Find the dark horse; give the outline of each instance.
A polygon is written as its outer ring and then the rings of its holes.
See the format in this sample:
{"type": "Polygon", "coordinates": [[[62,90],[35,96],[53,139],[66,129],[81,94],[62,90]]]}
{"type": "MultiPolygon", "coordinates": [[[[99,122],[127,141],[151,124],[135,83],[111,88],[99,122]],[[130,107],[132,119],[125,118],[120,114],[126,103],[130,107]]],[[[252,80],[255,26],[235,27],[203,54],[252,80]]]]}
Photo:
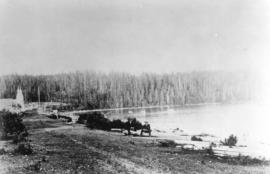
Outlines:
{"type": "Polygon", "coordinates": [[[151,135],[151,128],[149,123],[147,122],[145,122],[145,123],[142,127],[140,136],[141,135],[142,137],[143,133],[148,133],[150,137],[151,135]]]}
{"type": "Polygon", "coordinates": [[[129,119],[125,122],[120,121],[122,120],[116,119],[118,120],[113,120],[111,126],[112,124],[112,128],[117,128],[122,130],[120,131],[125,130],[129,131],[128,132],[128,135],[131,135],[131,130],[134,131],[141,130],[141,134],[140,134],[142,137],[143,133],[149,133],[149,136],[151,136],[151,131],[150,124],[147,123],[147,122],[143,125],[137,120],[135,119],[137,118],[127,118],[129,119]]]}
{"type": "Polygon", "coordinates": [[[138,120],[137,122],[136,118],[128,118],[128,120],[125,124],[125,128],[128,132],[128,135],[132,134],[130,132],[131,130],[136,131],[142,129],[142,125],[138,120]]]}
{"type": "Polygon", "coordinates": [[[140,136],[141,135],[142,137],[143,133],[148,133],[150,137],[151,135],[151,128],[149,123],[147,122],[146,121],[144,125],[142,125],[138,120],[137,122],[136,118],[132,118],[134,119],[128,119],[128,121],[126,123],[126,128],[128,131],[129,136],[130,134],[130,130],[137,131],[137,130],[141,130],[140,136]]]}

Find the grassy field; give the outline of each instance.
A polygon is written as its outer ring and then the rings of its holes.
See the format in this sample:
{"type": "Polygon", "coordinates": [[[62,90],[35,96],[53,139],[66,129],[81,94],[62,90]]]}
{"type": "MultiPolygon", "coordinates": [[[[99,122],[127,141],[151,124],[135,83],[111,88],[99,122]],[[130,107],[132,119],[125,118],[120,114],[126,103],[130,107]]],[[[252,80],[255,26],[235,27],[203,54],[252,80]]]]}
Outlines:
{"type": "Polygon", "coordinates": [[[82,125],[69,125],[64,122],[49,119],[39,115],[24,118],[24,123],[28,128],[30,134],[28,138],[34,153],[30,155],[20,155],[13,152],[16,145],[9,142],[2,143],[1,146],[5,149],[0,155],[0,160],[1,164],[0,173],[86,173],[172,173],[270,173],[270,167],[265,164],[252,164],[246,165],[230,160],[224,160],[213,158],[204,152],[185,151],[174,147],[161,147],[157,137],[150,138],[146,137],[137,137],[125,136],[116,132],[110,132],[95,130],[90,130],[82,125]]]}

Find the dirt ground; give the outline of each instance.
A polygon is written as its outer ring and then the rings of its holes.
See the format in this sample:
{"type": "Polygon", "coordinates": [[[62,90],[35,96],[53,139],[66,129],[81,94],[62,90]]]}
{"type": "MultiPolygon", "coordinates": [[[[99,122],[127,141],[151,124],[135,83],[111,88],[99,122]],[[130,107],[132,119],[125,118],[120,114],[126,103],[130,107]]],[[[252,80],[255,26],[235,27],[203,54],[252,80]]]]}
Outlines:
{"type": "Polygon", "coordinates": [[[110,132],[95,130],[90,130],[82,125],[77,124],[69,125],[64,122],[54,120],[46,119],[42,115],[23,119],[29,130],[28,140],[33,148],[34,153],[30,155],[22,155],[14,154],[11,150],[17,146],[9,142],[2,142],[0,149],[6,149],[5,152],[0,154],[0,173],[80,173],[133,173],[138,174],[153,173],[270,173],[270,166],[261,164],[246,165],[240,164],[234,164],[215,159],[203,152],[186,151],[173,147],[160,147],[158,137],[151,138],[145,137],[136,137],[126,136],[117,132],[110,132]]]}

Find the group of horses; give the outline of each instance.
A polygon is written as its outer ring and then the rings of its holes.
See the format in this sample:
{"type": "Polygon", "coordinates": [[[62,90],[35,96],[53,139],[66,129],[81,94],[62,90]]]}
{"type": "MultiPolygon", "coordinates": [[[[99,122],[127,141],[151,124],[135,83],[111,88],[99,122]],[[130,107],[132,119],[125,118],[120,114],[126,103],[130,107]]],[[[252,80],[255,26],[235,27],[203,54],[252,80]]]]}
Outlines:
{"type": "Polygon", "coordinates": [[[97,129],[109,131],[112,129],[120,129],[122,133],[125,129],[126,131],[127,129],[128,135],[131,135],[131,131],[136,131],[141,130],[140,134],[141,136],[145,133],[148,133],[149,136],[151,136],[151,130],[150,123],[149,125],[146,121],[144,125],[135,118],[128,118],[127,121],[123,121],[119,119],[115,120],[112,121],[107,118],[105,118],[103,114],[99,112],[95,112],[91,113],[87,113],[79,115],[79,119],[78,119],[77,123],[86,124],[87,127],[91,129],[97,129]]]}
{"type": "Polygon", "coordinates": [[[118,119],[119,120],[113,120],[112,123],[112,128],[121,129],[121,131],[126,130],[128,131],[128,135],[130,135],[132,130],[133,131],[141,130],[140,136],[141,135],[142,137],[143,133],[148,133],[150,137],[151,135],[151,130],[150,123],[149,125],[146,121],[145,124],[143,124],[137,120],[135,119],[137,118],[127,118],[129,119],[125,122],[122,121],[118,119]]]}

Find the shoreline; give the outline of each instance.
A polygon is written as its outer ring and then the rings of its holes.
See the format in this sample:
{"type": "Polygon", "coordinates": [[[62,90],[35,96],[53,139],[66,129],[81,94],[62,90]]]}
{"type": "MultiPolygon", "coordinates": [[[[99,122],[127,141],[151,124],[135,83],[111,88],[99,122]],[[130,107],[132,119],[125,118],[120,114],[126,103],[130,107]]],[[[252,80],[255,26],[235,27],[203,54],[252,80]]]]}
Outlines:
{"type": "MultiPolygon", "coordinates": [[[[249,156],[253,158],[264,159],[270,160],[270,151],[267,149],[270,149],[270,145],[264,142],[264,144],[258,141],[251,141],[243,140],[243,137],[238,137],[240,141],[236,147],[228,148],[219,142],[224,140],[216,135],[210,134],[208,131],[203,138],[202,136],[203,144],[202,146],[200,142],[192,141],[191,140],[192,135],[198,136],[201,134],[192,134],[188,132],[185,132],[182,130],[175,131],[172,129],[164,131],[165,130],[158,130],[153,127],[152,129],[154,130],[153,135],[161,139],[171,139],[176,143],[183,144],[187,144],[195,149],[200,149],[204,148],[204,149],[209,147],[211,143],[217,144],[217,148],[213,148],[217,152],[223,152],[219,154],[226,154],[228,151],[228,155],[245,155],[249,156]]],[[[89,110],[85,110],[65,112],[59,112],[60,115],[65,115],[70,117],[74,120],[78,118],[77,114],[99,111],[107,111],[126,110],[135,109],[158,108],[164,108],[175,107],[204,106],[223,105],[226,103],[201,103],[199,104],[177,105],[150,106],[146,107],[137,107],[121,108],[107,109],[89,110]]],[[[136,115],[139,113],[130,113],[127,115],[132,116],[136,115]]],[[[242,104],[243,102],[237,102],[237,104],[242,104]]],[[[252,102],[244,102],[248,104],[252,102]]],[[[175,128],[176,130],[180,128],[175,128]]],[[[75,123],[76,121],[72,121],[75,123]]],[[[238,136],[240,135],[234,134],[238,136]]]]}
{"type": "MultiPolygon", "coordinates": [[[[188,104],[170,105],[155,105],[136,107],[130,107],[112,108],[94,109],[86,109],[80,110],[66,111],[60,112],[63,114],[74,114],[81,113],[94,112],[113,111],[133,110],[138,109],[144,109],[163,108],[169,108],[180,107],[199,106],[205,106],[210,105],[208,106],[215,105],[221,105],[234,104],[251,103],[254,101],[237,101],[233,102],[208,102],[200,103],[188,104]]],[[[66,103],[57,102],[53,102],[53,104],[62,105],[66,105],[66,103]]],[[[51,104],[51,102],[41,102],[41,105],[51,104]]],[[[39,104],[36,102],[30,102],[32,103],[28,103],[28,105],[35,104],[39,104]]]]}
{"type": "MultiPolygon", "coordinates": [[[[151,137],[145,136],[142,137],[138,135],[140,135],[140,131],[134,132],[136,131],[132,131],[134,138],[138,139],[142,138],[144,139],[163,140],[167,140],[175,142],[176,148],[181,148],[187,150],[191,150],[198,151],[205,150],[211,148],[216,156],[219,157],[235,157],[242,156],[260,160],[265,161],[270,161],[270,154],[266,154],[266,152],[270,147],[270,145],[260,143],[261,147],[256,146],[257,150],[258,151],[255,150],[247,144],[238,144],[234,146],[228,146],[224,145],[221,143],[222,139],[212,134],[205,134],[207,133],[199,134],[189,134],[185,132],[182,130],[178,130],[178,132],[170,132],[162,131],[155,129],[152,131],[152,135],[151,137]],[[202,141],[197,141],[191,140],[192,135],[193,136],[199,137],[202,141]]],[[[124,130],[123,134],[128,134],[124,130]]]]}
{"type": "MultiPolygon", "coordinates": [[[[265,159],[270,160],[270,151],[267,149],[270,149],[270,144],[267,144],[267,142],[245,140],[243,140],[243,137],[237,137],[241,140],[239,141],[237,146],[228,149],[226,146],[222,146],[220,142],[224,140],[220,137],[207,132],[206,134],[207,136],[202,137],[203,141],[204,142],[209,144],[202,147],[207,148],[211,142],[215,143],[215,144],[220,147],[214,150],[219,151],[224,151],[224,153],[227,151],[232,151],[231,155],[235,154],[240,155],[246,155],[250,156],[254,158],[265,159]]],[[[164,131],[165,130],[160,130],[153,128],[155,129],[152,129],[157,131],[152,133],[162,139],[170,139],[176,142],[178,142],[182,143],[182,141],[188,141],[184,143],[186,143],[195,148],[202,148],[197,142],[193,141],[192,142],[190,138],[194,135],[197,136],[200,134],[191,134],[182,130],[181,131],[183,132],[176,132],[172,129],[164,131]]],[[[171,105],[170,107],[179,107],[198,106],[205,106],[210,105],[208,106],[217,105],[222,105],[225,103],[202,103],[198,104],[178,105],[171,105]]],[[[101,109],[99,110],[85,110],[79,111],[63,112],[59,114],[62,114],[67,115],[76,119],[76,113],[84,113],[97,111],[101,111],[103,110],[101,109]]],[[[114,110],[119,110],[121,109],[125,110],[134,109],[157,108],[165,108],[170,106],[169,105],[165,105],[163,106],[156,106],[129,108],[119,108],[104,110],[102,111],[114,110]]],[[[132,114],[127,114],[130,115],[135,115],[139,113],[130,113],[132,114]]],[[[236,102],[238,103],[236,104],[242,104],[243,102],[236,102]]],[[[252,102],[245,102],[243,103],[248,103],[248,104],[252,102]]],[[[178,129],[180,128],[176,128],[174,129],[178,129]]],[[[234,134],[238,136],[240,135],[234,134]]]]}
{"type": "Polygon", "coordinates": [[[154,130],[152,135],[157,137],[155,138],[162,139],[168,139],[174,141],[179,147],[184,148],[196,150],[201,150],[209,148],[213,143],[215,147],[211,147],[215,153],[219,156],[231,156],[233,157],[241,155],[244,156],[248,156],[251,158],[255,158],[257,159],[270,161],[270,153],[266,154],[267,150],[269,151],[270,145],[261,143],[257,143],[255,147],[250,147],[249,144],[238,144],[235,146],[231,146],[231,147],[223,145],[221,144],[222,139],[219,137],[212,134],[202,133],[204,134],[189,134],[181,130],[177,133],[178,132],[168,132],[164,131],[162,132],[154,130]],[[202,141],[192,141],[190,137],[195,136],[201,138],[202,141]],[[257,147],[257,151],[253,149],[257,147]]]}
{"type": "Polygon", "coordinates": [[[239,158],[237,157],[216,157],[208,153],[207,150],[197,150],[179,147],[179,143],[190,143],[186,142],[173,143],[167,138],[173,138],[166,135],[158,135],[154,131],[154,136],[150,137],[146,136],[142,137],[138,136],[127,136],[120,132],[96,130],[88,129],[84,124],[69,124],[61,120],[53,120],[38,114],[39,115],[27,116],[22,120],[29,130],[29,135],[26,143],[30,144],[34,153],[29,155],[25,155],[13,154],[12,149],[18,146],[9,142],[7,148],[11,149],[0,155],[0,160],[4,161],[6,173],[36,173],[38,169],[38,173],[89,173],[90,170],[94,173],[109,173],[113,174],[124,173],[214,173],[269,173],[270,169],[269,164],[265,161],[255,160],[244,157],[239,158]],[[41,168],[32,169],[37,163],[41,168]]]}

